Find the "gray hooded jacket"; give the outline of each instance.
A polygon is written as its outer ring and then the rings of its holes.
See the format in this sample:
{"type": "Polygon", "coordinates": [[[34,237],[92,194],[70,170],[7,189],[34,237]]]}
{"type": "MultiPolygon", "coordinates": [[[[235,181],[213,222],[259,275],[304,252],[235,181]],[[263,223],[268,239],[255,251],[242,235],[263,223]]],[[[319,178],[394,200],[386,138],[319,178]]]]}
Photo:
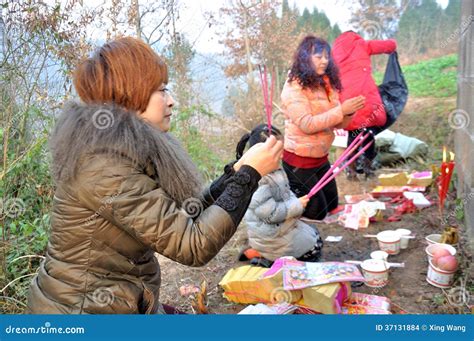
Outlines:
{"type": "Polygon", "coordinates": [[[259,187],[253,196],[249,208],[246,213],[244,218],[247,224],[249,241],[250,246],[256,250],[264,257],[270,260],[274,260],[283,256],[292,256],[296,258],[300,257],[314,247],[319,238],[319,233],[316,228],[300,220],[300,218],[304,210],[299,200],[290,189],[287,176],[284,169],[280,168],[262,178],[259,183],[259,187]]]}

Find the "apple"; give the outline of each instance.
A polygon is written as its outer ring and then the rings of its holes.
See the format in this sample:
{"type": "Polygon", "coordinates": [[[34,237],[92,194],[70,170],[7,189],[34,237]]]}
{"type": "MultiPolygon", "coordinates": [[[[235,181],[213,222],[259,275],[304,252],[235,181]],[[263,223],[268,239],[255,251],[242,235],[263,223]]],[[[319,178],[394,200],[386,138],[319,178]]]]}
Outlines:
{"type": "Polygon", "coordinates": [[[446,271],[454,271],[456,270],[458,266],[458,262],[456,258],[455,257],[451,255],[446,255],[448,256],[442,256],[433,261],[433,265],[435,265],[438,269],[446,271]]]}
{"type": "Polygon", "coordinates": [[[451,255],[450,251],[445,248],[441,247],[439,248],[433,248],[436,250],[432,251],[432,253],[433,259],[437,259],[441,257],[451,255]]]}

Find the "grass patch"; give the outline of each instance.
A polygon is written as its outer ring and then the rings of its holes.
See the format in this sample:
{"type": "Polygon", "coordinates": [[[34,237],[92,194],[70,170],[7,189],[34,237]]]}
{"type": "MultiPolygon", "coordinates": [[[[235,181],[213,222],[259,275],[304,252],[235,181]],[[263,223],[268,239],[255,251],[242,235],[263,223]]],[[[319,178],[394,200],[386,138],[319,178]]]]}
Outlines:
{"type": "MultiPolygon", "coordinates": [[[[443,98],[455,96],[457,91],[457,85],[456,83],[458,58],[456,54],[449,55],[424,61],[414,64],[402,66],[402,70],[409,89],[410,96],[417,97],[430,97],[443,98]]],[[[382,83],[384,72],[377,72],[373,75],[377,84],[382,83]]]]}

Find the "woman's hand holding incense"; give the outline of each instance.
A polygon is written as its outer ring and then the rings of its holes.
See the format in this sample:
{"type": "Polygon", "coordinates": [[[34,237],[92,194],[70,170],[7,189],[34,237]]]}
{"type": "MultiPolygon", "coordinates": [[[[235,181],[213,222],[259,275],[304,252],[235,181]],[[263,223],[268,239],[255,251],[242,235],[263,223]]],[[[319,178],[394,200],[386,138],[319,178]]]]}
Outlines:
{"type": "Polygon", "coordinates": [[[255,169],[262,177],[275,170],[280,167],[280,162],[283,151],[283,145],[281,141],[279,141],[272,135],[263,143],[256,144],[250,148],[234,166],[234,170],[238,171],[242,165],[248,165],[255,169]]]}

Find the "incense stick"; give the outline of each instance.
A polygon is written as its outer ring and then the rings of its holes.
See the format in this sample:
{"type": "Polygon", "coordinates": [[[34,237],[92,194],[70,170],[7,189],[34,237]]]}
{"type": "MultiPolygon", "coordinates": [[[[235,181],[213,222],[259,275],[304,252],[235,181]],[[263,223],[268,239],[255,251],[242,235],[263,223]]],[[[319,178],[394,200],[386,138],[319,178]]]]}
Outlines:
{"type": "Polygon", "coordinates": [[[318,186],[319,182],[312,189],[308,194],[309,199],[310,198],[325,186],[331,181],[341,172],[348,166],[352,163],[370,147],[373,142],[372,140],[370,143],[369,143],[365,146],[355,155],[347,162],[340,168],[339,168],[330,176],[322,184],[318,186]]]}
{"type": "Polygon", "coordinates": [[[338,166],[348,158],[368,137],[370,135],[364,131],[358,135],[350,145],[343,153],[335,162],[331,167],[315,185],[310,192],[311,196],[312,196],[313,189],[317,188],[323,183],[336,171],[336,173],[339,169],[338,166]]]}
{"type": "Polygon", "coordinates": [[[272,107],[274,88],[274,75],[272,70],[271,81],[271,85],[270,94],[268,91],[268,87],[267,68],[265,64],[263,68],[263,73],[260,64],[259,67],[259,72],[262,89],[265,110],[266,114],[267,121],[267,125],[269,136],[272,130],[271,128],[272,124],[272,107]]]}
{"type": "Polygon", "coordinates": [[[323,176],[318,182],[315,186],[323,182],[327,179],[327,177],[331,175],[343,161],[347,160],[347,159],[355,150],[361,146],[363,142],[367,139],[369,135],[368,133],[364,135],[364,132],[357,136],[351,144],[341,155],[335,162],[328,171],[323,176]]]}

